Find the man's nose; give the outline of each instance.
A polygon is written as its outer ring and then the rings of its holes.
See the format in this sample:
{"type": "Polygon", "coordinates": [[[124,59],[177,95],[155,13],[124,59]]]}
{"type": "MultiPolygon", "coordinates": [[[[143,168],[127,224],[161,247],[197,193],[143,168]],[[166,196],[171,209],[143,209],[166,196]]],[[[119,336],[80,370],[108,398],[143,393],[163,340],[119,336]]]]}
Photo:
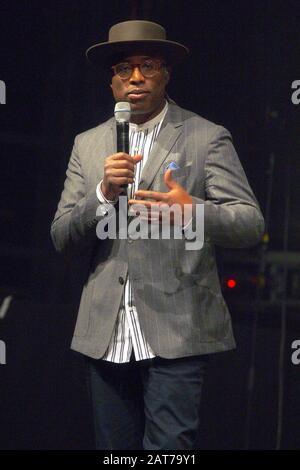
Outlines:
{"type": "Polygon", "coordinates": [[[132,72],[130,79],[131,82],[140,82],[145,80],[143,75],[140,70],[139,66],[134,66],[132,72]]]}

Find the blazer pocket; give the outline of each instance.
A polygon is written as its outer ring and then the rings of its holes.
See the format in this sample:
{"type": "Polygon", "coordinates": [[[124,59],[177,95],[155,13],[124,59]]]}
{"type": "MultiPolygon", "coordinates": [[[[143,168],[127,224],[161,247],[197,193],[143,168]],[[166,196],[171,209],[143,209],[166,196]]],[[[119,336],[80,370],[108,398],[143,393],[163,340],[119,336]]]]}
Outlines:
{"type": "MultiPolygon", "coordinates": [[[[173,179],[181,178],[190,176],[191,170],[191,165],[186,165],[186,166],[172,170],[172,175],[173,179]]],[[[164,173],[161,176],[162,180],[164,177],[164,173]]],[[[166,165],[164,168],[164,172],[166,171],[166,165]]]]}

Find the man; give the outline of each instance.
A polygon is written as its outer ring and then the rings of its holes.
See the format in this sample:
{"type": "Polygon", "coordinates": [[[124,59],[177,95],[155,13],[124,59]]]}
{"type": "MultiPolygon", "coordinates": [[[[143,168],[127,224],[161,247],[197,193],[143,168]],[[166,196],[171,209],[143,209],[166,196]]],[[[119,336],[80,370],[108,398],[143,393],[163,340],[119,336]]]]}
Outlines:
{"type": "Polygon", "coordinates": [[[199,409],[203,380],[209,354],[235,348],[230,317],[221,293],[214,254],[214,244],[229,247],[248,247],[260,241],[264,226],[263,218],[232,144],[229,132],[191,112],[182,109],[168,99],[165,89],[170,79],[171,67],[181,62],[189,54],[185,46],[166,40],[165,31],[159,24],[143,21],[128,21],[112,26],[108,42],[95,45],[86,51],[89,59],[102,66],[112,67],[111,87],[115,101],[129,101],[131,108],[130,137],[130,154],[116,153],[115,118],[110,120],[76,137],[63,192],[52,225],[52,236],[56,249],[61,252],[71,251],[89,262],[88,277],[83,289],[79,312],[71,348],[87,356],[88,376],[94,415],[97,449],[195,449],[200,421],[199,409]],[[142,216],[151,224],[156,215],[156,224],[161,224],[163,207],[177,205],[182,211],[182,219],[170,219],[182,229],[182,238],[158,239],[130,237],[101,239],[96,236],[97,225],[121,212],[121,199],[126,193],[128,184],[129,208],[141,200],[145,208],[142,216]],[[186,249],[186,239],[199,221],[198,207],[204,207],[204,244],[199,249],[186,249]],[[155,214],[147,213],[153,204],[156,208],[155,214]]]}

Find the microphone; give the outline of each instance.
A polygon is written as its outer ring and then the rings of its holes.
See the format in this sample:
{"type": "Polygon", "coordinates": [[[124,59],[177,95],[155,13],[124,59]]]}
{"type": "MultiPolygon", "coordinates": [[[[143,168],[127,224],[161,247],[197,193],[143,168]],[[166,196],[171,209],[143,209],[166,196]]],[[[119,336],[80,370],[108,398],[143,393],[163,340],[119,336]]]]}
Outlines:
{"type": "MultiPolygon", "coordinates": [[[[129,122],[131,114],[131,108],[129,102],[117,102],[115,106],[114,113],[116,121],[117,143],[117,152],[123,152],[129,154],[129,122]]],[[[122,187],[126,189],[129,185],[122,185],[122,187]]]]}
{"type": "Polygon", "coordinates": [[[118,102],[115,106],[114,113],[116,121],[117,139],[117,152],[123,152],[129,154],[129,122],[131,114],[131,110],[129,102],[118,102]]]}

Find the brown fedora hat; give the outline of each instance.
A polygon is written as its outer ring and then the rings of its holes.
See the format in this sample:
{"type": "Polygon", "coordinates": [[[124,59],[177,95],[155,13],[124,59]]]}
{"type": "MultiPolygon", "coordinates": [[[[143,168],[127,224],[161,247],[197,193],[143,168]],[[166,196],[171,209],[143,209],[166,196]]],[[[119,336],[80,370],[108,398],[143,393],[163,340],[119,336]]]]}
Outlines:
{"type": "Polygon", "coordinates": [[[86,54],[87,58],[93,63],[100,64],[112,62],[116,57],[135,52],[142,52],[162,53],[167,62],[171,65],[175,65],[185,59],[189,53],[189,49],[182,44],[172,41],[166,40],[166,31],[162,26],[154,22],[138,20],[132,20],[119,23],[112,26],[109,31],[108,41],[96,44],[87,49],[86,54]]]}

